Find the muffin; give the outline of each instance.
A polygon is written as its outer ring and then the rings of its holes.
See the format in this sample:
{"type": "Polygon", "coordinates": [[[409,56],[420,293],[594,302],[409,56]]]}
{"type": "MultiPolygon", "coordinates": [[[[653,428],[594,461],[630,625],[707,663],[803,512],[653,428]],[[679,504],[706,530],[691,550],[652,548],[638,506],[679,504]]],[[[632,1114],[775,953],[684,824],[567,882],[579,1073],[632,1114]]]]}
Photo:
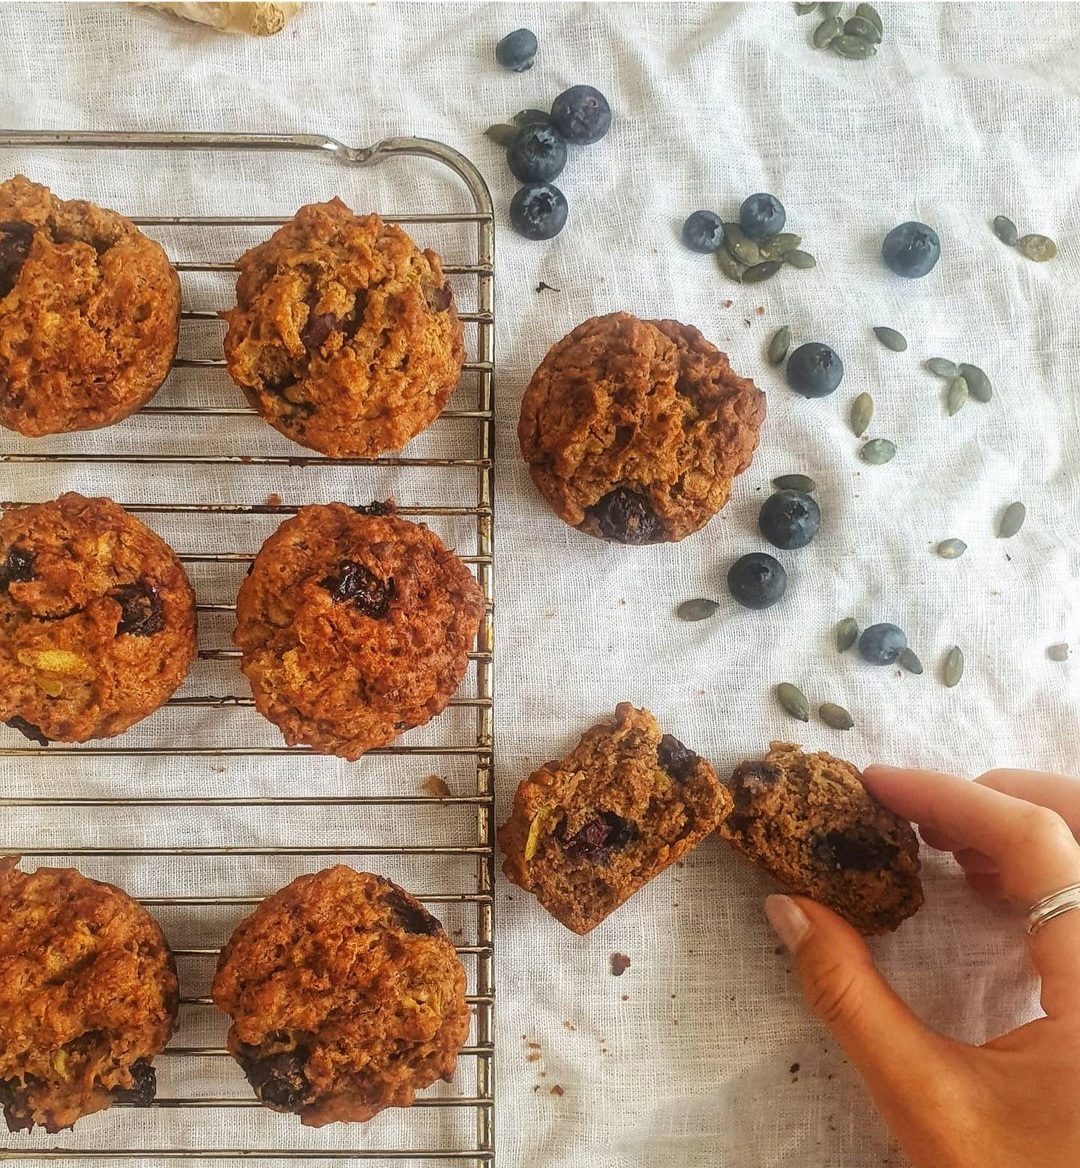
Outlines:
{"type": "Polygon", "coordinates": [[[735,375],[726,357],[692,327],[672,321],[643,321],[624,312],[589,319],[555,344],[534,374],[523,397],[518,429],[521,450],[536,486],[562,521],[592,536],[629,545],[677,541],[701,528],[728,501],[732,479],[750,465],[765,414],[765,397],[750,380],[735,375]]]}
{"type": "Polygon", "coordinates": [[[181,285],[162,247],[119,214],[80,200],[60,201],[45,187],[18,175],[0,184],[0,425],[30,437],[103,427],[122,420],[148,401],[165,380],[178,346],[181,285]]]}
{"type": "Polygon", "coordinates": [[[174,1029],[178,1006],[178,985],[173,959],[162,931],[146,910],[119,888],[88,879],[72,869],[40,868],[32,874],[18,870],[18,857],[0,858],[0,1099],[9,1131],[31,1130],[36,1124],[53,1134],[116,1102],[149,1103],[157,1093],[153,1058],[162,1051],[174,1029]]]}
{"type": "Polygon", "coordinates": [[[264,901],[235,930],[222,951],[211,991],[215,1004],[232,1018],[227,1045],[262,1102],[272,1110],[298,1114],[304,1125],[318,1127],[334,1121],[366,1121],[385,1108],[410,1106],[417,1090],[453,1076],[457,1055],[470,1030],[470,1013],[465,1000],[466,974],[441,924],[405,891],[382,877],[338,866],[299,878],[264,901]]]}
{"type": "Polygon", "coordinates": [[[10,510],[0,517],[0,719],[36,741],[78,742],[117,735],[161,706],[183,681],[197,652],[194,592],[174,551],[158,536],[108,498],[86,498],[70,491],[54,501],[10,510]]]}
{"type": "Polygon", "coordinates": [[[318,751],[354,760],[372,747],[385,746],[406,729],[424,724],[443,710],[463,678],[485,605],[484,595],[466,566],[427,527],[397,518],[390,503],[355,509],[338,503],[304,507],[265,541],[239,591],[234,641],[242,653],[241,667],[251,684],[257,709],[280,729],[289,745],[308,744],[318,751]]]}
{"type": "Polygon", "coordinates": [[[774,742],[764,759],[741,763],[730,782],[735,808],[720,827],[720,834],[729,844],[779,880],[790,891],[822,902],[867,935],[894,930],[923,904],[918,841],[910,823],[882,807],[864,787],[859,771],[851,764],[825,753],[806,754],[796,745],[774,742]]]}
{"type": "Polygon", "coordinates": [[[437,253],[419,250],[406,232],[374,215],[357,216],[337,197],[330,202],[305,206],[270,238],[238,259],[237,306],[223,314],[229,325],[224,344],[229,373],[259,414],[289,439],[332,457],[369,457],[399,449],[436,419],[458,382],[465,356],[462,328],[437,253]]]}
{"type": "Polygon", "coordinates": [[[511,882],[534,894],[546,910],[575,933],[588,933],[643,886],[705,839],[731,810],[731,798],[708,763],[674,737],[663,732],[650,712],[621,702],[612,718],[586,731],[568,758],[547,763],[518,785],[510,818],[497,834],[505,857],[503,872],[511,882]]]}

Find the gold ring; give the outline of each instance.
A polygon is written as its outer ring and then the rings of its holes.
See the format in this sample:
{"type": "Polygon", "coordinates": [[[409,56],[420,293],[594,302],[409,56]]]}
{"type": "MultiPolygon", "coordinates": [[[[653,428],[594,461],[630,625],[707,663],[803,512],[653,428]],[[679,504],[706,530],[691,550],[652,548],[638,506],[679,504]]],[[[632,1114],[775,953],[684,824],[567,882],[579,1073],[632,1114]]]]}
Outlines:
{"type": "Polygon", "coordinates": [[[1034,936],[1053,920],[1075,909],[1080,909],[1080,883],[1076,883],[1046,897],[1035,904],[1029,911],[1027,917],[1027,931],[1029,935],[1034,936]]]}

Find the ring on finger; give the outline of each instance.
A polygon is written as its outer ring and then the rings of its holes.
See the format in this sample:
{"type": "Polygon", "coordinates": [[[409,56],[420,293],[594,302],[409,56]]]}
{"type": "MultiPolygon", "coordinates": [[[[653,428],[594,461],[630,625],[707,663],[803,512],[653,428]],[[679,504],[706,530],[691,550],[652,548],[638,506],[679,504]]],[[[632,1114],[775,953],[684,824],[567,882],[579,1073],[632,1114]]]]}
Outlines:
{"type": "Polygon", "coordinates": [[[1032,906],[1027,915],[1027,931],[1029,935],[1034,936],[1053,920],[1075,909],[1080,909],[1080,882],[1066,887],[1045,897],[1032,906]]]}

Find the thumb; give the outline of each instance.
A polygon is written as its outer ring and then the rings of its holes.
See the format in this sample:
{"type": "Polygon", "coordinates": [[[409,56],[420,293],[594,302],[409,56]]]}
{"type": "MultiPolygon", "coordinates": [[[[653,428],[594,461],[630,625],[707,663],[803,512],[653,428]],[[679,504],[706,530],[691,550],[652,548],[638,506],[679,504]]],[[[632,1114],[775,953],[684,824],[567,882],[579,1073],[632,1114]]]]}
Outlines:
{"type": "Polygon", "coordinates": [[[940,1059],[949,1042],[925,1026],[889,986],[875,967],[869,949],[857,931],[829,909],[805,898],[776,895],[767,897],[765,909],[770,924],[794,956],[807,1004],[825,1023],[876,1096],[898,1101],[921,1089],[932,1063],[940,1059]]]}

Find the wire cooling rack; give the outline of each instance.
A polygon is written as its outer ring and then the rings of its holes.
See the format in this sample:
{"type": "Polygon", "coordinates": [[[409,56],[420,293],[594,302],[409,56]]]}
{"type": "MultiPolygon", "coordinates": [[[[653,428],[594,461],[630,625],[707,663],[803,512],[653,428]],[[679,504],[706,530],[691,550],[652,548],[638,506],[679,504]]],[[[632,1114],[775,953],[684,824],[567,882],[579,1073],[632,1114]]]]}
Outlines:
{"type": "Polygon", "coordinates": [[[323,136],[0,132],[10,174],[39,159],[61,197],[84,196],[81,175],[88,150],[108,204],[166,244],[185,291],[180,350],[167,386],[131,420],[104,431],[28,441],[11,434],[0,456],[0,507],[20,506],[72,489],[111,496],[161,533],[178,552],[197,586],[200,652],[190,678],[168,705],[120,738],[86,745],[31,745],[0,726],[0,851],[22,853],[24,867],[64,864],[120,885],[143,901],[163,924],[178,959],[182,995],[178,1032],[157,1062],[159,1095],[148,1107],[114,1107],[57,1136],[4,1134],[0,1160],[51,1163],[218,1161],[494,1163],[492,890],[494,868],[492,619],[494,228],[491,200],[479,171],[461,154],[435,141],[397,137],[360,149],[323,136]],[[271,215],[150,215],[125,205],[132,152],[198,192],[205,168],[233,154],[238,177],[268,198],[279,192],[269,160],[283,156],[313,201],[339,194],[360,213],[369,210],[376,162],[425,169],[406,185],[422,196],[433,169],[463,210],[383,214],[441,253],[456,294],[469,350],[461,385],[438,421],[402,453],[377,459],[327,459],[290,444],[255,417],[224,373],[218,312],[231,302],[235,257],[292,216],[298,202],[271,215]],[[295,876],[339,861],[372,866],[409,888],[441,915],[467,968],[474,1023],[454,1081],[423,1092],[411,1110],[385,1112],[369,1123],[305,1130],[296,1118],[263,1110],[224,1047],[226,1022],[207,995],[218,949],[250,906],[295,876]],[[263,539],[302,503],[315,501],[365,502],[396,496],[400,514],[428,523],[471,565],[489,602],[465,683],[441,718],[353,765],[288,746],[255,712],[229,640],[236,587],[263,539]]]}

